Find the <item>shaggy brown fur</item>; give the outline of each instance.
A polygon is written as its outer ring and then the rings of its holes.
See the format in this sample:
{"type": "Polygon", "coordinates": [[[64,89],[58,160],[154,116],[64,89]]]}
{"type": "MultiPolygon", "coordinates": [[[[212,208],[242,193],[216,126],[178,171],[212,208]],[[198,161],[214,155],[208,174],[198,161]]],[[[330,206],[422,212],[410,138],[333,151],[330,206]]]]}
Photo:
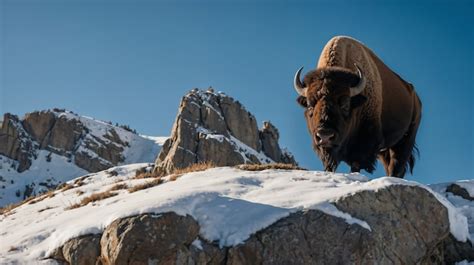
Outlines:
{"type": "Polygon", "coordinates": [[[335,171],[339,163],[343,161],[350,165],[352,172],[357,172],[363,169],[371,173],[375,168],[377,156],[384,165],[387,175],[399,177],[403,177],[408,167],[413,171],[417,149],[415,145],[415,137],[421,118],[421,103],[412,85],[405,81],[391,70],[368,48],[358,41],[348,37],[335,37],[328,42],[321,54],[317,69],[309,72],[304,78],[303,82],[307,88],[303,96],[298,97],[297,101],[305,108],[305,116],[310,134],[313,140],[313,146],[328,171],[335,171]],[[322,147],[317,144],[317,132],[321,129],[329,129],[336,132],[331,146],[322,147]],[[349,88],[359,83],[359,77],[355,71],[355,64],[360,67],[366,81],[366,86],[361,94],[351,97],[349,88]]]}

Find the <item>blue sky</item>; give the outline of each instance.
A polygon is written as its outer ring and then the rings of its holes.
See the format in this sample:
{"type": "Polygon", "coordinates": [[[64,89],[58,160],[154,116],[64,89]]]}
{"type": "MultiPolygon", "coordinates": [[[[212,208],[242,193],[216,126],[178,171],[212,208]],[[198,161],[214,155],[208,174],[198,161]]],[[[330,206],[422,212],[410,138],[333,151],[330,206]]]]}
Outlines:
{"type": "MultiPolygon", "coordinates": [[[[312,169],[322,169],[321,163],[312,150],[301,108],[296,103],[291,79],[298,67],[314,68],[322,48],[332,36],[349,35],[364,42],[390,67],[415,86],[423,102],[423,118],[417,139],[421,155],[413,175],[405,178],[430,183],[474,177],[474,104],[473,3],[469,1],[350,1],[199,1],[133,1],[20,1],[0,0],[0,113],[10,112],[22,115],[27,112],[56,107],[66,108],[84,115],[129,125],[145,135],[169,135],[181,96],[194,87],[205,88],[212,86],[238,99],[256,116],[258,121],[271,120],[280,130],[281,144],[293,152],[302,166],[312,169]]],[[[384,175],[381,164],[372,177],[384,175]]],[[[347,171],[347,167],[340,167],[339,172],[347,171]]]]}

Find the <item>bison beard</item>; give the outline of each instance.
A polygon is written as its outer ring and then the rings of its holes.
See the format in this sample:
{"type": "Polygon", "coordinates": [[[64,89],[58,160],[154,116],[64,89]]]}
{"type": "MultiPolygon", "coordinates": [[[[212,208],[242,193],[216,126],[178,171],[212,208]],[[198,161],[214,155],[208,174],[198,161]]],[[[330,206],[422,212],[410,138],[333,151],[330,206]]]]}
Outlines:
{"type": "Polygon", "coordinates": [[[314,149],[322,161],[323,164],[325,168],[325,171],[335,172],[338,166],[339,162],[336,158],[335,154],[332,154],[331,150],[320,148],[313,146],[314,149]]]}

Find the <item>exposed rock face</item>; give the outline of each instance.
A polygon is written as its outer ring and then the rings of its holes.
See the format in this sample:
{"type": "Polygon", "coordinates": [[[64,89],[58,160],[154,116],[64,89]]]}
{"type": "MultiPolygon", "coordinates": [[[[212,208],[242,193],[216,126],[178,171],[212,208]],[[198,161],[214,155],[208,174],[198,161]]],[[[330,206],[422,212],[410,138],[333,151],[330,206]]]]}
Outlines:
{"type": "Polygon", "coordinates": [[[50,111],[41,111],[26,114],[22,121],[17,116],[6,113],[0,132],[0,154],[19,162],[18,172],[21,172],[29,168],[32,160],[36,155],[37,150],[46,150],[59,155],[73,158],[76,165],[90,172],[96,172],[117,165],[124,160],[123,152],[128,143],[120,138],[111,124],[102,135],[97,135],[89,131],[89,128],[78,119],[72,113],[60,110],[54,110],[50,111]]]}
{"type": "Polygon", "coordinates": [[[154,162],[166,137],[144,137],[131,130],[128,126],[113,125],[109,122],[105,122],[82,116],[65,110],[54,109],[45,111],[38,111],[26,114],[22,119],[9,113],[5,114],[0,126],[0,190],[0,207],[49,190],[64,182],[88,173],[98,172],[120,164],[131,163],[154,162]]]}
{"type": "Polygon", "coordinates": [[[462,187],[455,183],[453,183],[447,187],[446,192],[449,192],[453,194],[461,197],[466,200],[473,201],[474,201],[474,197],[472,197],[466,189],[462,187]]]}
{"type": "Polygon", "coordinates": [[[20,173],[21,172],[29,168],[31,164],[31,160],[34,158],[35,154],[34,150],[36,149],[35,143],[31,137],[24,129],[18,117],[7,112],[4,116],[2,125],[0,128],[0,154],[4,155],[15,160],[19,162],[17,169],[20,173]]]}
{"type": "Polygon", "coordinates": [[[207,242],[199,236],[199,224],[191,216],[182,216],[172,213],[165,213],[158,215],[145,214],[119,219],[107,227],[101,238],[101,259],[104,264],[242,264],[432,264],[442,264],[446,262],[443,243],[450,235],[448,214],[446,208],[429,192],[423,188],[399,185],[395,185],[376,191],[364,191],[342,198],[333,204],[338,209],[365,222],[370,226],[370,230],[357,224],[349,224],[343,219],[316,210],[300,211],[278,221],[253,235],[243,243],[232,247],[220,248],[214,242],[207,242]]]}
{"type": "Polygon", "coordinates": [[[282,152],[278,144],[279,135],[277,130],[270,122],[265,122],[264,127],[261,131],[258,130],[255,117],[249,112],[237,101],[232,98],[221,93],[216,93],[211,89],[207,91],[202,91],[195,89],[185,95],[181,101],[177,117],[174,124],[171,136],[165,144],[156,161],[156,166],[155,170],[167,173],[176,168],[183,168],[195,163],[212,161],[218,166],[231,166],[246,163],[259,163],[279,162],[296,164],[294,157],[287,152],[282,152]]]}

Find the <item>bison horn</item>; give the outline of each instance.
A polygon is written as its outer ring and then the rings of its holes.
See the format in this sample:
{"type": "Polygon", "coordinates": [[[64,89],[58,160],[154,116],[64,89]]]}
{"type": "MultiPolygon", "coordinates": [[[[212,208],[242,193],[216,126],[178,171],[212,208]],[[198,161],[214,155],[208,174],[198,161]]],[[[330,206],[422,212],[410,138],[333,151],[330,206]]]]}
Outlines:
{"type": "Polygon", "coordinates": [[[300,75],[303,68],[302,66],[296,73],[294,77],[294,87],[297,92],[300,96],[305,96],[306,87],[305,86],[300,80],[300,75]]]}
{"type": "Polygon", "coordinates": [[[366,85],[366,80],[364,76],[363,75],[361,70],[357,64],[354,64],[357,70],[358,75],[360,79],[358,84],[354,87],[351,87],[350,90],[350,97],[355,96],[361,93],[364,89],[366,85]]]}

